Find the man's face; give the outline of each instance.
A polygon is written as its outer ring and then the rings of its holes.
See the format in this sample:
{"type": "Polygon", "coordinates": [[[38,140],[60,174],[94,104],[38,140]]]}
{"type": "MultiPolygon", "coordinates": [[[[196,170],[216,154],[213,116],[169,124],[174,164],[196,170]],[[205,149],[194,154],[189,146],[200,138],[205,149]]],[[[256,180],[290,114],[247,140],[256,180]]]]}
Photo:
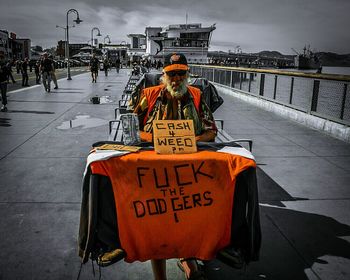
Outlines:
{"type": "Polygon", "coordinates": [[[186,84],[188,76],[188,72],[185,70],[175,70],[171,71],[165,72],[164,77],[165,83],[173,89],[171,90],[177,91],[182,88],[184,84],[186,84]]]}

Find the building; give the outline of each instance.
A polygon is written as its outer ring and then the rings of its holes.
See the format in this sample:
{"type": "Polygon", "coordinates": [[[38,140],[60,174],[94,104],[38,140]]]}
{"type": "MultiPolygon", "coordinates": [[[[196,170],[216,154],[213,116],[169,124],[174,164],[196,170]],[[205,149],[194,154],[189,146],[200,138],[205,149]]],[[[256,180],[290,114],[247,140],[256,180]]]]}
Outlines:
{"type": "Polygon", "coordinates": [[[130,46],[128,50],[127,54],[131,62],[138,61],[144,57],[145,57],[146,51],[146,36],[143,34],[128,34],[127,37],[130,38],[130,46]]]}
{"type": "Polygon", "coordinates": [[[120,59],[119,60],[122,65],[125,64],[126,66],[128,59],[129,61],[129,56],[130,44],[126,44],[124,41],[124,43],[118,44],[99,44],[99,49],[101,49],[104,56],[111,62],[112,66],[115,66],[116,64],[117,59],[120,59]]]}
{"type": "Polygon", "coordinates": [[[15,59],[22,59],[26,58],[31,59],[31,41],[32,40],[28,39],[17,38],[17,35],[15,33],[11,32],[10,33],[6,30],[0,30],[0,53],[3,54],[6,58],[10,60],[15,59]]]}
{"type": "Polygon", "coordinates": [[[9,36],[8,31],[4,30],[0,30],[0,54],[8,58],[12,56],[11,54],[10,56],[9,40],[9,36]]]}
{"type": "MultiPolygon", "coordinates": [[[[89,47],[90,45],[86,43],[73,43],[75,44],[70,43],[69,46],[69,56],[71,57],[79,53],[81,49],[85,47],[89,47]]],[[[58,43],[56,50],[56,55],[62,57],[60,58],[64,58],[65,57],[66,41],[60,40],[58,43]]]]}
{"type": "Polygon", "coordinates": [[[166,54],[177,52],[185,53],[189,63],[207,63],[208,61],[207,56],[211,38],[212,31],[216,29],[215,25],[204,27],[199,23],[193,23],[191,24],[179,24],[169,25],[165,27],[146,27],[145,31],[145,35],[141,34],[127,34],[131,41],[131,46],[128,53],[132,61],[138,58],[145,57],[149,58],[153,61],[154,60],[163,59],[166,54]]]}
{"type": "Polygon", "coordinates": [[[199,23],[194,23],[192,24],[177,24],[164,27],[146,27],[145,33],[146,35],[146,50],[145,54],[153,59],[162,59],[167,54],[174,52],[180,52],[185,54],[189,63],[208,63],[207,56],[211,38],[212,32],[216,29],[215,25],[204,27],[199,23]]]}

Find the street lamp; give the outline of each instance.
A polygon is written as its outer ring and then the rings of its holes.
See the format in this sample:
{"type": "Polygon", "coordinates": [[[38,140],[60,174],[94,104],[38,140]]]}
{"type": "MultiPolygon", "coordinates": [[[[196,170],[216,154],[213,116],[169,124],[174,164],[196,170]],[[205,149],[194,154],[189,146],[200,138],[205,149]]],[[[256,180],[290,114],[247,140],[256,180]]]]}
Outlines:
{"type": "Polygon", "coordinates": [[[104,45],[105,43],[105,39],[107,39],[108,37],[108,39],[107,43],[110,44],[111,44],[111,41],[109,35],[106,35],[104,38],[104,45]]]}
{"type": "Polygon", "coordinates": [[[91,57],[93,54],[93,32],[94,30],[98,31],[97,37],[98,36],[102,36],[102,34],[100,32],[99,28],[95,27],[93,27],[91,31],[91,57]]]}
{"type": "MultiPolygon", "coordinates": [[[[64,29],[65,43],[66,45],[67,38],[66,31],[66,27],[61,27],[63,26],[56,25],[56,28],[59,28],[64,29]]],[[[67,49],[65,46],[65,58],[67,58],[67,49]]],[[[73,28],[76,27],[74,26],[76,25],[73,25],[69,27],[73,28]]]]}
{"type": "Polygon", "coordinates": [[[83,21],[81,20],[80,20],[78,11],[75,9],[71,9],[67,11],[67,15],[66,17],[67,21],[66,30],[66,47],[67,65],[67,80],[72,80],[70,70],[69,50],[69,30],[68,19],[68,15],[71,13],[75,13],[77,16],[78,17],[74,20],[73,21],[77,23],[75,24],[79,24],[83,21]]]}

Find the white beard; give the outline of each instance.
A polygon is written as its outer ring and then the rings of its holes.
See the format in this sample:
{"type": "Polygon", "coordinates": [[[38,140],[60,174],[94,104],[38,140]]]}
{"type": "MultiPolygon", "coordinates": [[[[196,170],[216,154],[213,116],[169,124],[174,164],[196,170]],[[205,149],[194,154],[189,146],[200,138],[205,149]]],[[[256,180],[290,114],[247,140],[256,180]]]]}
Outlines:
{"type": "Polygon", "coordinates": [[[171,81],[165,77],[163,75],[163,79],[162,80],[167,90],[171,95],[173,98],[178,99],[179,99],[185,95],[187,91],[187,79],[184,79],[176,90],[175,91],[171,85],[171,81]]]}

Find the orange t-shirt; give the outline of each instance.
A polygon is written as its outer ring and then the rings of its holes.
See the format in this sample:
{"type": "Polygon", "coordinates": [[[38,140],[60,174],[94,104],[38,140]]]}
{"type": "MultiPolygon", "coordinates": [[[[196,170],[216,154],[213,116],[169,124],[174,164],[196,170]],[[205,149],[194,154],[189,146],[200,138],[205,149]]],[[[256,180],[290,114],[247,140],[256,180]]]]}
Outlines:
{"type": "Polygon", "coordinates": [[[123,248],[127,254],[125,261],[132,262],[137,260],[144,261],[151,259],[163,259],[185,257],[194,257],[204,260],[208,260],[214,258],[217,252],[230,243],[232,209],[236,176],[247,168],[256,166],[254,161],[241,156],[211,151],[200,151],[194,154],[166,155],[157,154],[153,151],[142,151],[91,163],[92,173],[108,176],[112,183],[116,205],[120,240],[123,248]]]}

